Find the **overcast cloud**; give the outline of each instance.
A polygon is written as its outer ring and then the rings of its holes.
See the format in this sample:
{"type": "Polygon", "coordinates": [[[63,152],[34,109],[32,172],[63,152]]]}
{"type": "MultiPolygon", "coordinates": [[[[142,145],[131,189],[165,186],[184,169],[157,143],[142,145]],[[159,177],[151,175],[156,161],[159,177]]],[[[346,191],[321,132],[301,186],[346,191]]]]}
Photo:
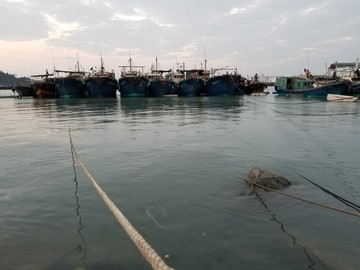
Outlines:
{"type": "Polygon", "coordinates": [[[89,0],[55,0],[0,0],[0,51],[1,61],[0,70],[21,76],[44,73],[46,69],[73,69],[78,59],[85,71],[100,64],[100,53],[107,69],[120,73],[119,65],[126,65],[130,54],[136,65],[145,65],[148,71],[157,56],[161,69],[175,68],[176,62],[185,63],[187,68],[200,68],[206,58],[208,68],[237,67],[239,73],[245,76],[257,73],[269,75],[291,75],[300,74],[304,67],[309,67],[313,74],[324,74],[326,66],[335,61],[346,62],[355,61],[360,55],[360,0],[354,0],[302,0],[298,1],[278,0],[204,1],[206,0],[159,1],[137,0],[127,1],[109,0],[105,1],[89,0]]]}

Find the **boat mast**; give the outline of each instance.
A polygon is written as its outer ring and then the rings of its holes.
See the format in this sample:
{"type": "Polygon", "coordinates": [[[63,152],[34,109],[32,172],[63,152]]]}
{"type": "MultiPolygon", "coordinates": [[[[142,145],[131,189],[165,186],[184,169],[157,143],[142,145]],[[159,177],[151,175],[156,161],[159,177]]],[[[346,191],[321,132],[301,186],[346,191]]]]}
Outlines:
{"type": "Polygon", "coordinates": [[[132,71],[132,60],[130,56],[129,61],[129,69],[131,73],[132,71]]]}
{"type": "Polygon", "coordinates": [[[205,71],[206,73],[207,70],[207,66],[206,51],[206,46],[204,46],[204,63],[205,67],[204,65],[205,71]]]}
{"type": "Polygon", "coordinates": [[[102,57],[102,52],[101,55],[101,73],[105,72],[104,71],[104,65],[102,57]]]}
{"type": "Polygon", "coordinates": [[[158,67],[158,59],[156,55],[155,71],[157,75],[158,67]]]}

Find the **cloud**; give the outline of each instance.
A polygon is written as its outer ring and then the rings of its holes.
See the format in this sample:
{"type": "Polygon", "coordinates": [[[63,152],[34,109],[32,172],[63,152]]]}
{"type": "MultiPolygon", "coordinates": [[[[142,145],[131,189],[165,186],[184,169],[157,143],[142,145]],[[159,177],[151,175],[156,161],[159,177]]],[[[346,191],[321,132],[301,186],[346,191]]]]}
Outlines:
{"type": "Polygon", "coordinates": [[[122,14],[118,12],[116,12],[112,17],[111,19],[115,21],[128,21],[133,22],[142,21],[146,19],[147,18],[141,15],[135,14],[132,15],[122,14]]]}
{"type": "Polygon", "coordinates": [[[75,22],[61,22],[57,20],[55,16],[52,16],[48,14],[42,14],[48,24],[48,30],[49,28],[48,34],[48,38],[51,39],[59,39],[67,37],[71,35],[75,35],[76,33],[85,29],[87,28],[85,26],[81,26],[78,22],[74,21],[75,22]]]}
{"type": "Polygon", "coordinates": [[[0,47],[2,63],[2,70],[7,67],[15,68],[15,62],[10,63],[11,59],[16,59],[18,69],[8,71],[26,76],[29,71],[13,49],[21,51],[21,55],[29,54],[25,61],[37,62],[41,72],[55,61],[57,66],[71,62],[79,55],[81,64],[90,67],[98,62],[101,52],[108,69],[116,69],[118,65],[126,63],[130,54],[138,64],[150,66],[157,55],[164,68],[175,66],[176,62],[185,62],[188,67],[200,66],[206,57],[209,67],[237,66],[244,73],[296,73],[306,62],[306,51],[313,64],[312,72],[316,74],[316,69],[323,70],[323,63],[331,60],[350,61],[358,57],[359,31],[360,19],[357,13],[360,5],[357,0],[349,0],[346,5],[340,0],[320,0],[316,2],[307,0],[297,2],[284,0],[245,0],[238,4],[232,0],[212,1],[203,0],[195,1],[186,0],[173,2],[166,0],[159,0],[155,2],[140,0],[129,1],[119,0],[77,0],[50,0],[46,2],[38,0],[2,0],[0,12],[0,21],[2,28],[0,35],[0,47]],[[29,49],[37,44],[39,49],[29,49]]]}

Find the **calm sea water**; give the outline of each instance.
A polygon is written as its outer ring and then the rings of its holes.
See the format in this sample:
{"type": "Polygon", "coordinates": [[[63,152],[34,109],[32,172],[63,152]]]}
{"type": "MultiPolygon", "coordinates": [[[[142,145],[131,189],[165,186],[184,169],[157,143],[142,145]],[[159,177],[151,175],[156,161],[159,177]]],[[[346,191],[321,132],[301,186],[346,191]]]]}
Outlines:
{"type": "Polygon", "coordinates": [[[272,95],[257,97],[136,98],[132,99],[96,100],[84,99],[75,100],[63,99],[52,100],[5,98],[12,92],[0,91],[0,135],[0,269],[151,269],[100,198],[77,163],[73,164],[69,135],[69,126],[75,147],[82,161],[99,184],[134,226],[168,265],[176,269],[256,269],[360,269],[360,218],[295,200],[277,193],[259,191],[258,196],[249,194],[249,189],[243,180],[254,166],[275,172],[289,179],[292,184],[285,192],[304,199],[359,214],[359,210],[348,206],[309,181],[311,181],[360,206],[360,103],[330,103],[322,100],[283,98],[272,95]]]}

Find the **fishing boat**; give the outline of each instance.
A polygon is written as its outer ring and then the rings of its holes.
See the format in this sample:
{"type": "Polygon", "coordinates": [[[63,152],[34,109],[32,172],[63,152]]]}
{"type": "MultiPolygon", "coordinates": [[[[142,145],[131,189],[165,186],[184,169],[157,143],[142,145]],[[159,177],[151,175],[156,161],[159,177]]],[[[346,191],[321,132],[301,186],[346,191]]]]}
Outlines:
{"type": "Polygon", "coordinates": [[[184,79],[181,80],[178,85],[178,96],[206,96],[207,94],[206,81],[209,77],[210,72],[205,69],[207,68],[203,69],[199,69],[181,70],[184,74],[184,79]]]}
{"type": "Polygon", "coordinates": [[[175,84],[175,82],[169,78],[170,77],[163,74],[167,74],[171,73],[171,69],[167,70],[164,70],[158,69],[158,61],[156,57],[156,62],[155,67],[151,67],[151,73],[150,73],[145,76],[149,79],[148,88],[148,95],[151,97],[161,97],[173,95],[177,94],[175,84]]]}
{"type": "Polygon", "coordinates": [[[359,61],[358,57],[357,60],[353,62],[337,62],[337,61],[331,64],[328,69],[328,75],[333,77],[334,78],[343,79],[347,79],[353,81],[360,81],[359,61]]]}
{"type": "Polygon", "coordinates": [[[83,80],[85,74],[80,74],[76,72],[64,71],[57,71],[60,72],[67,72],[68,74],[67,76],[63,77],[55,78],[55,84],[56,90],[58,93],[59,97],[76,98],[85,97],[85,86],[83,80]]]}
{"type": "Polygon", "coordinates": [[[119,79],[119,85],[120,93],[121,97],[148,97],[148,87],[149,79],[145,76],[144,71],[144,66],[133,65],[131,57],[128,59],[129,65],[118,66],[122,68],[121,75],[119,79]]]}
{"type": "Polygon", "coordinates": [[[244,91],[246,95],[255,95],[257,96],[264,95],[268,94],[268,92],[264,92],[267,86],[264,82],[259,81],[258,75],[256,72],[254,76],[250,80],[246,80],[245,85],[245,89],[244,91]]]}
{"type": "Polygon", "coordinates": [[[356,82],[357,81],[353,82],[349,85],[349,94],[359,95],[360,93],[360,81],[356,82]]]}
{"type": "Polygon", "coordinates": [[[222,68],[220,69],[211,69],[212,76],[207,80],[206,85],[206,91],[208,96],[226,96],[239,95],[243,95],[245,90],[245,79],[239,74],[237,74],[237,69],[222,68]],[[222,70],[227,70],[225,74],[216,75],[216,72],[222,70]],[[227,72],[231,70],[231,73],[227,72]]]}
{"type": "Polygon", "coordinates": [[[179,87],[179,83],[183,80],[185,79],[185,75],[181,68],[184,67],[177,62],[175,68],[169,72],[170,73],[165,74],[165,78],[168,80],[172,81],[174,84],[173,94],[178,95],[179,87]]]}
{"type": "Polygon", "coordinates": [[[359,98],[356,96],[342,95],[328,94],[327,97],[327,101],[333,101],[350,102],[354,102],[359,98]]]}
{"type": "Polygon", "coordinates": [[[33,93],[35,98],[57,98],[58,96],[55,86],[53,74],[49,74],[47,70],[45,74],[35,75],[30,76],[35,79],[32,83],[31,85],[33,89],[33,93]]]}
{"type": "Polygon", "coordinates": [[[13,87],[12,90],[14,93],[16,92],[19,98],[28,97],[34,97],[34,90],[32,86],[33,85],[17,85],[13,87]]]}
{"type": "Polygon", "coordinates": [[[321,81],[317,81],[313,78],[309,78],[298,76],[291,77],[276,77],[275,89],[276,93],[280,96],[291,96],[312,97],[327,96],[327,94],[342,94],[346,92],[348,88],[348,86],[345,81],[327,81],[325,80],[321,81]]]}
{"type": "Polygon", "coordinates": [[[115,73],[113,71],[109,72],[105,70],[103,60],[101,56],[101,65],[100,70],[98,70],[91,68],[91,72],[89,76],[86,77],[84,81],[85,87],[85,95],[92,98],[116,98],[116,94],[118,89],[118,83],[115,77],[115,73]]]}
{"type": "Polygon", "coordinates": [[[359,58],[357,58],[356,61],[352,62],[335,62],[330,65],[328,69],[328,75],[335,79],[342,80],[347,80],[349,85],[348,89],[347,94],[351,95],[355,94],[356,95],[360,94],[360,77],[359,62],[359,58]]]}
{"type": "Polygon", "coordinates": [[[55,84],[56,90],[58,93],[59,97],[76,98],[86,97],[85,96],[85,87],[84,83],[85,75],[85,71],[80,71],[79,63],[77,63],[77,71],[55,70],[53,71],[59,73],[57,74],[65,73],[66,75],[55,78],[55,84]]]}
{"type": "Polygon", "coordinates": [[[160,97],[177,95],[177,91],[175,82],[169,79],[168,79],[161,76],[160,77],[156,77],[151,79],[149,79],[148,91],[148,95],[151,97],[160,97]]]}
{"type": "Polygon", "coordinates": [[[250,82],[245,84],[245,89],[244,91],[246,95],[252,95],[256,96],[267,95],[268,93],[269,92],[265,92],[265,90],[267,86],[265,83],[259,82],[250,82]]]}
{"type": "MultiPolygon", "coordinates": [[[[181,80],[178,85],[178,96],[197,96],[206,95],[206,93],[205,80],[197,75],[192,75],[191,77],[181,80]]],[[[191,74],[199,74],[194,70],[190,72],[194,72],[191,74]]]]}

